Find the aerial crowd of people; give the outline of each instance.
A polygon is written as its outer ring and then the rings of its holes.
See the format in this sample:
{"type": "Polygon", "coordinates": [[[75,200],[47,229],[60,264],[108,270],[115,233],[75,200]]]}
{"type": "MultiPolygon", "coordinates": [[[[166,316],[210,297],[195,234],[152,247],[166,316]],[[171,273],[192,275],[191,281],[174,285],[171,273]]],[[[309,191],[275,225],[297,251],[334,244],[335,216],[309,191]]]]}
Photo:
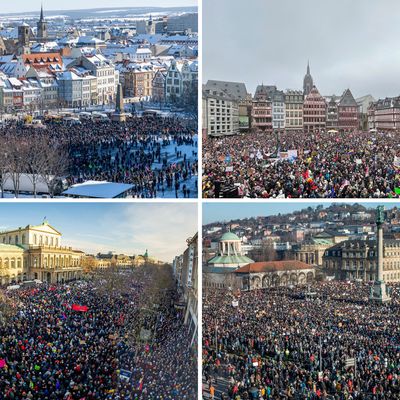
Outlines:
{"type": "Polygon", "coordinates": [[[157,309],[151,310],[152,305],[147,305],[142,281],[129,274],[118,277],[131,289],[127,291],[118,290],[118,286],[104,290],[105,281],[79,281],[66,284],[44,285],[37,287],[10,291],[6,293],[15,311],[0,327],[0,398],[18,400],[48,400],[52,399],[83,400],[119,399],[124,400],[154,400],[197,399],[197,372],[196,358],[190,345],[192,337],[183,321],[182,312],[175,308],[176,292],[172,290],[165,291],[157,309]],[[151,336],[140,336],[141,328],[150,331],[151,336]]]}
{"type": "Polygon", "coordinates": [[[208,138],[203,144],[203,179],[202,183],[203,197],[208,198],[228,197],[273,198],[377,198],[399,197],[400,189],[400,166],[396,159],[400,154],[400,136],[393,133],[369,132],[360,131],[335,133],[324,131],[313,133],[298,131],[285,131],[278,137],[274,133],[260,132],[253,132],[241,135],[213,138],[208,138]],[[296,152],[290,155],[291,150],[296,152]]]}
{"type": "Polygon", "coordinates": [[[69,161],[65,168],[65,176],[69,185],[90,180],[124,183],[135,185],[130,194],[134,197],[150,198],[157,197],[197,197],[197,128],[189,127],[185,120],[179,117],[143,116],[135,116],[123,123],[82,121],[80,125],[67,122],[47,122],[45,130],[34,127],[28,127],[21,121],[10,121],[0,128],[0,137],[17,137],[22,141],[31,135],[45,135],[51,144],[65,149],[69,161]]]}
{"type": "Polygon", "coordinates": [[[392,302],[384,305],[371,303],[368,299],[370,288],[368,284],[344,282],[316,282],[307,287],[283,287],[235,293],[221,290],[203,294],[203,395],[205,399],[279,399],[392,400],[400,398],[400,330],[398,322],[400,318],[400,284],[390,285],[392,302]]]}

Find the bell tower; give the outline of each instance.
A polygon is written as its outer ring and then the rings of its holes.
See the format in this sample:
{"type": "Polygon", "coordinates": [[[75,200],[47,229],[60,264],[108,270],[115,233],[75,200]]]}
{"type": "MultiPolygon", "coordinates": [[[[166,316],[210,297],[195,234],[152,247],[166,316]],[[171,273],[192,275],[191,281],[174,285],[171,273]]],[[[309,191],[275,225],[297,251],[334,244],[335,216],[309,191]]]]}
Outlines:
{"type": "Polygon", "coordinates": [[[40,41],[44,41],[47,37],[48,36],[47,31],[47,23],[44,18],[43,9],[43,4],[41,7],[40,18],[37,24],[37,40],[40,41]]]}

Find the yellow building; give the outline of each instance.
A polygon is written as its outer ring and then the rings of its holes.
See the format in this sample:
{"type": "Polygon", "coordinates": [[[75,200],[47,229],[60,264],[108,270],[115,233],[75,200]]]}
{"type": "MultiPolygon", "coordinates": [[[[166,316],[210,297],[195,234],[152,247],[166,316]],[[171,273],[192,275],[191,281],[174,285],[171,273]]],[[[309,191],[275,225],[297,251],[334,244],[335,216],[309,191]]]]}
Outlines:
{"type": "Polygon", "coordinates": [[[62,234],[54,228],[46,221],[40,225],[34,226],[29,224],[25,227],[0,233],[0,274],[1,284],[5,284],[27,280],[38,279],[50,283],[64,282],[69,280],[78,279],[82,274],[82,261],[84,253],[78,250],[74,250],[70,247],[65,247],[61,245],[62,234]]]}
{"type": "Polygon", "coordinates": [[[12,281],[18,281],[26,279],[26,270],[24,270],[24,249],[21,247],[16,245],[0,244],[0,284],[6,284],[12,281]]]}

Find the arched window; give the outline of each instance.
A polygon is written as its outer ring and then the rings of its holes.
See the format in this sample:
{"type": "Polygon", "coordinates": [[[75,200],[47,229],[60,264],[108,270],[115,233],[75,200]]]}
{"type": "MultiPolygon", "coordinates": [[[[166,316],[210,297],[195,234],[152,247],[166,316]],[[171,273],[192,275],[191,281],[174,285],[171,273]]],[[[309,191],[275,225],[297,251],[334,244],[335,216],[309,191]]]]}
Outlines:
{"type": "Polygon", "coordinates": [[[18,235],[15,235],[15,244],[18,244],[18,239],[19,241],[18,235]]]}
{"type": "Polygon", "coordinates": [[[53,246],[54,245],[54,241],[53,243],[54,238],[52,236],[50,242],[51,246],[53,246]]]}
{"type": "Polygon", "coordinates": [[[22,244],[26,244],[25,241],[26,241],[26,237],[24,233],[22,236],[22,244]]]}
{"type": "Polygon", "coordinates": [[[45,244],[47,247],[48,243],[48,238],[46,235],[45,240],[45,244]]]}
{"type": "Polygon", "coordinates": [[[37,236],[38,235],[34,234],[33,241],[34,241],[34,245],[37,245],[37,236]]]}
{"type": "Polygon", "coordinates": [[[43,245],[43,236],[41,235],[39,239],[39,245],[43,245]]]}

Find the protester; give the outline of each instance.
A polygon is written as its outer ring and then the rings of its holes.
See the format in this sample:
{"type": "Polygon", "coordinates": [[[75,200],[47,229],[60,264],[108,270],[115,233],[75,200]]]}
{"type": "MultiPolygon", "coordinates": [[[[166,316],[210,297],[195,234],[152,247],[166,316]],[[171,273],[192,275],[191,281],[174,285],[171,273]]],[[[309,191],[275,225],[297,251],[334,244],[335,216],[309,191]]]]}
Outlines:
{"type": "Polygon", "coordinates": [[[9,121],[0,128],[0,137],[11,138],[17,137],[21,141],[33,135],[44,135],[52,145],[65,148],[70,162],[65,171],[66,178],[69,185],[90,180],[99,180],[123,183],[133,184],[132,196],[145,198],[160,197],[187,197],[196,195],[197,185],[197,130],[186,127],[183,119],[176,117],[132,117],[125,123],[101,122],[93,122],[85,121],[80,125],[73,124],[66,122],[46,122],[46,129],[40,129],[28,126],[19,121],[9,121]],[[192,190],[183,192],[183,185],[190,186],[192,190]]]}
{"type": "Polygon", "coordinates": [[[203,301],[203,376],[205,381],[204,398],[211,398],[208,388],[215,387],[216,398],[243,399],[333,399],[338,400],[351,399],[392,400],[400,398],[400,285],[390,285],[392,302],[386,305],[374,304],[368,301],[370,285],[359,283],[328,282],[311,284],[307,287],[261,289],[234,294],[222,290],[205,294],[203,301]],[[355,358],[355,366],[346,367],[346,361],[355,358]],[[232,299],[238,299],[238,307],[233,307],[232,299]]]}
{"type": "Polygon", "coordinates": [[[191,339],[181,313],[174,309],[175,292],[166,293],[163,301],[156,312],[139,319],[143,306],[143,284],[126,274],[121,278],[128,282],[132,290],[128,293],[122,293],[116,289],[104,291],[93,282],[79,282],[12,291],[7,294],[13,302],[16,312],[12,319],[0,328],[0,398],[19,400],[48,400],[52,399],[83,400],[119,399],[124,400],[154,400],[196,399],[196,362],[189,345],[191,339]],[[139,340],[135,332],[138,319],[143,321],[143,327],[154,332],[154,337],[145,342],[139,340]]]}
{"type": "Polygon", "coordinates": [[[366,132],[336,133],[329,132],[308,133],[301,131],[288,131],[280,134],[279,143],[275,134],[258,132],[219,138],[209,138],[203,145],[203,197],[296,198],[363,198],[400,197],[400,164],[395,157],[400,156],[400,136],[395,134],[366,132]],[[287,152],[291,150],[295,151],[291,157],[287,152]]]}

